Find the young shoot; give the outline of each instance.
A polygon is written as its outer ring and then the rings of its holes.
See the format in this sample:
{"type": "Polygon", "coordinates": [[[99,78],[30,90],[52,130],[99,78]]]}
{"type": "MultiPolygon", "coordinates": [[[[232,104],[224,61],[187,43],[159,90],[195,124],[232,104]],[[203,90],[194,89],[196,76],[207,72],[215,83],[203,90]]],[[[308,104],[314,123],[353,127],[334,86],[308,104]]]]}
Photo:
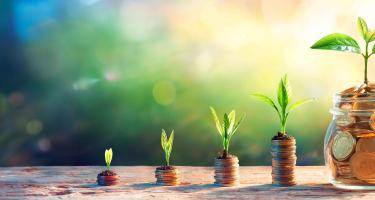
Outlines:
{"type": "Polygon", "coordinates": [[[313,49],[333,50],[337,51],[348,52],[354,53],[361,54],[364,59],[364,84],[368,84],[367,70],[368,64],[368,60],[375,52],[375,46],[374,44],[370,53],[369,50],[369,44],[375,40],[375,30],[370,30],[366,23],[360,16],[357,20],[358,33],[359,32],[365,43],[365,50],[362,52],[360,47],[355,39],[345,34],[339,33],[334,33],[326,36],[322,38],[310,47],[313,49]]]}
{"type": "Polygon", "coordinates": [[[229,114],[229,116],[226,112],[224,115],[223,123],[222,121],[221,123],[214,108],[210,107],[211,112],[213,116],[216,126],[217,129],[222,139],[223,151],[222,158],[227,158],[227,157],[229,153],[229,147],[231,139],[234,134],[237,130],[240,124],[244,118],[245,117],[244,115],[240,117],[240,119],[236,122],[236,116],[235,110],[232,110],[229,114]]]}
{"type": "Polygon", "coordinates": [[[105,152],[105,157],[106,167],[109,172],[110,169],[110,165],[112,160],[113,152],[111,147],[110,149],[106,149],[105,152]]]}
{"type": "Polygon", "coordinates": [[[276,110],[277,113],[280,120],[280,130],[278,136],[285,136],[287,132],[286,131],[286,126],[288,117],[291,111],[300,106],[311,101],[313,101],[313,99],[307,99],[295,102],[296,103],[290,104],[291,100],[292,92],[287,75],[284,75],[281,79],[279,85],[277,96],[277,99],[278,105],[270,98],[264,95],[260,94],[252,94],[252,97],[253,96],[259,100],[269,105],[276,110]]]}
{"type": "Polygon", "coordinates": [[[161,144],[162,148],[164,151],[166,166],[169,166],[170,162],[170,156],[172,151],[174,136],[174,131],[173,129],[170,135],[168,140],[168,138],[166,133],[164,129],[162,129],[161,140],[161,144]]]}

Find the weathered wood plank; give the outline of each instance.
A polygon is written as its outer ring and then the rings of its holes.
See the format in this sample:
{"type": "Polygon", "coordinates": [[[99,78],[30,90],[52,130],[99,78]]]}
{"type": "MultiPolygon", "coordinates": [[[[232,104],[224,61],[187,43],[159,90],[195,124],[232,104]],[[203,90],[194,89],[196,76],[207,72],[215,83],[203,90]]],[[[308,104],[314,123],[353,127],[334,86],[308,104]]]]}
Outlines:
{"type": "Polygon", "coordinates": [[[90,166],[86,167],[22,167],[0,168],[0,199],[85,199],[192,199],[308,199],[314,198],[329,199],[356,198],[354,199],[375,199],[375,192],[369,191],[352,191],[337,189],[327,183],[326,168],[321,166],[298,167],[296,172],[298,184],[297,186],[287,188],[271,186],[270,167],[240,167],[240,178],[241,185],[237,187],[224,188],[213,185],[213,168],[209,167],[178,167],[182,176],[182,185],[174,187],[166,187],[155,185],[154,171],[155,167],[144,166],[126,167],[113,167],[113,170],[117,172],[121,177],[121,183],[116,186],[103,187],[96,184],[96,175],[105,167],[90,166]]]}

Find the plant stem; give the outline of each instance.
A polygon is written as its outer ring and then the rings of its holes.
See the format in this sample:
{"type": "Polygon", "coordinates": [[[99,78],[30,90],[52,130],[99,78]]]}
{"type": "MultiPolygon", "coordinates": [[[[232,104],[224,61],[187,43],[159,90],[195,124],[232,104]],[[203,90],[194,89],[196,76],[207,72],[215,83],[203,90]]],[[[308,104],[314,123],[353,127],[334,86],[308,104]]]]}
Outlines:
{"type": "Polygon", "coordinates": [[[229,150],[225,149],[224,148],[222,156],[223,158],[227,158],[228,152],[228,151],[229,150]]]}
{"type": "Polygon", "coordinates": [[[170,163],[169,160],[170,155],[166,152],[165,152],[166,166],[169,166],[170,163]]]}
{"type": "Polygon", "coordinates": [[[282,112],[281,117],[282,115],[281,120],[281,131],[280,129],[281,136],[285,135],[286,131],[286,122],[285,109],[282,108],[282,112]]]}
{"type": "Polygon", "coordinates": [[[364,79],[364,83],[367,84],[368,84],[367,71],[368,63],[368,59],[370,56],[368,53],[368,44],[366,41],[366,51],[364,56],[365,64],[364,79]]]}

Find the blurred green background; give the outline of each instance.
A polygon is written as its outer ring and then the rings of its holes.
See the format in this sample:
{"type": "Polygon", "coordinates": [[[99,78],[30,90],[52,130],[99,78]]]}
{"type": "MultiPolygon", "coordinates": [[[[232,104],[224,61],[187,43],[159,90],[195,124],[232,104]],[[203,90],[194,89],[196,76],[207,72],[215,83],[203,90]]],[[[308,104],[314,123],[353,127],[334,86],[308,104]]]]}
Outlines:
{"type": "MultiPolygon", "coordinates": [[[[318,98],[316,102],[305,105],[291,114],[286,130],[297,139],[298,165],[323,165],[323,138],[331,116],[328,112],[334,92],[361,83],[363,67],[362,58],[358,55],[308,49],[314,42],[323,36],[332,32],[343,32],[359,39],[356,29],[356,18],[362,16],[370,26],[375,27],[374,1],[326,1],[298,0],[276,1],[267,0],[229,1],[171,1],[151,0],[147,1],[83,0],[62,1],[54,0],[15,0],[0,2],[0,166],[42,165],[104,165],[104,148],[112,147],[114,151],[113,165],[162,165],[162,151],[160,145],[160,129],[175,130],[175,143],[171,160],[172,165],[212,165],[214,158],[221,149],[221,143],[208,107],[213,106],[222,114],[236,108],[237,113],[246,113],[247,117],[232,140],[230,152],[239,156],[241,165],[270,165],[269,145],[271,137],[279,130],[277,114],[270,108],[250,97],[250,93],[262,93],[275,97],[279,79],[285,73],[289,74],[295,100],[312,97],[318,98]]],[[[369,74],[370,81],[375,79],[373,61],[370,61],[369,74]]]]}

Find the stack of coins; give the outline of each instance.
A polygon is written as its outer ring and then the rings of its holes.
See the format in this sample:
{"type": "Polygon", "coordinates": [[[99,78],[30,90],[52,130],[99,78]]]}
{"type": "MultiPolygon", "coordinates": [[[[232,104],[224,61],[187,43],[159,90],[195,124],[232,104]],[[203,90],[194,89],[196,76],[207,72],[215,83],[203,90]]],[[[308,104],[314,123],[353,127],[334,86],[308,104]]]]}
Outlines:
{"type": "Polygon", "coordinates": [[[161,185],[168,186],[175,186],[180,184],[179,177],[179,172],[177,168],[170,166],[162,166],[164,167],[160,167],[156,168],[155,173],[156,183],[161,185]]]}
{"type": "Polygon", "coordinates": [[[105,186],[109,186],[118,184],[120,179],[118,175],[104,176],[98,175],[97,178],[97,183],[100,185],[105,186]]]}
{"type": "Polygon", "coordinates": [[[239,161],[237,157],[232,155],[230,155],[226,158],[216,158],[215,161],[215,167],[214,165],[215,171],[215,177],[214,175],[215,180],[215,184],[226,187],[234,186],[239,185],[239,161]]]}
{"type": "Polygon", "coordinates": [[[363,84],[358,86],[350,88],[336,95],[336,99],[339,99],[336,105],[334,125],[332,135],[327,145],[325,153],[326,155],[326,162],[331,172],[331,177],[337,182],[352,185],[371,185],[375,184],[375,99],[375,84],[363,84]]]}
{"type": "Polygon", "coordinates": [[[276,140],[272,140],[271,150],[272,162],[272,184],[283,186],[289,186],[296,185],[295,174],[295,167],[297,158],[296,155],[296,150],[295,139],[292,137],[288,137],[290,138],[276,140]]]}

